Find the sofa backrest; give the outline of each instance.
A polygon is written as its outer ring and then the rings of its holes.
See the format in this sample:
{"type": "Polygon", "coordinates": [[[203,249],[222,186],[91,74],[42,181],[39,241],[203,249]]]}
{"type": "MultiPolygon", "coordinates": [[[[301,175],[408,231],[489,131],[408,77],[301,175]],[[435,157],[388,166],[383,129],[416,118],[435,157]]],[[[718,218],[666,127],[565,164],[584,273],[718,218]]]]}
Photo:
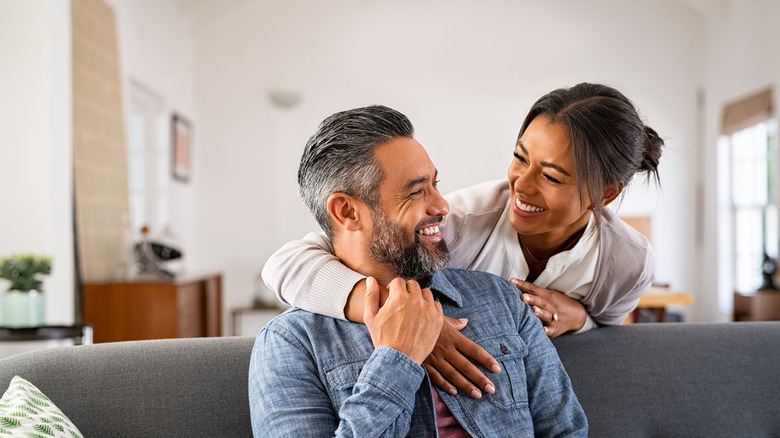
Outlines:
{"type": "Polygon", "coordinates": [[[9,357],[0,361],[0,391],[5,391],[14,375],[19,375],[35,385],[52,400],[86,437],[252,437],[248,403],[247,376],[254,337],[233,337],[229,338],[201,338],[110,343],[39,350],[9,357]]]}
{"type": "MultiPolygon", "coordinates": [[[[593,330],[587,333],[556,338],[554,342],[573,383],[574,389],[587,415],[592,437],[651,437],[780,436],[780,322],[757,323],[683,324],[639,324],[593,330]]],[[[204,338],[124,342],[40,350],[0,360],[0,387],[3,391],[16,374],[34,383],[67,415],[86,437],[251,437],[247,389],[247,376],[254,337],[204,338]]]]}
{"type": "Polygon", "coordinates": [[[730,323],[699,324],[685,323],[641,324],[597,329],[580,335],[566,336],[554,339],[560,357],[571,378],[574,389],[589,419],[591,437],[780,437],[780,322],[730,323]]]}

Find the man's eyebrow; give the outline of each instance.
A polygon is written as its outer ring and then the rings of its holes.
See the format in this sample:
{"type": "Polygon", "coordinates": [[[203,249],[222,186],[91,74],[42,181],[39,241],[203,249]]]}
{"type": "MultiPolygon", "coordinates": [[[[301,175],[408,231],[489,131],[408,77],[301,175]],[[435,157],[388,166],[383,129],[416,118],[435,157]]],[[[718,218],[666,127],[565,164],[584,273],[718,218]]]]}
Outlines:
{"type": "MultiPolygon", "coordinates": [[[[563,168],[553,163],[543,161],[539,164],[542,166],[552,168],[565,175],[571,177],[571,174],[563,168]]],[[[528,152],[526,148],[519,139],[517,142],[517,147],[519,147],[525,155],[528,155],[528,152]]]]}
{"type": "MultiPolygon", "coordinates": [[[[429,177],[425,176],[422,176],[411,180],[403,187],[403,191],[407,191],[418,185],[425,183],[429,181],[429,177]]],[[[434,183],[435,182],[438,176],[438,170],[436,170],[433,179],[434,183]]]]}

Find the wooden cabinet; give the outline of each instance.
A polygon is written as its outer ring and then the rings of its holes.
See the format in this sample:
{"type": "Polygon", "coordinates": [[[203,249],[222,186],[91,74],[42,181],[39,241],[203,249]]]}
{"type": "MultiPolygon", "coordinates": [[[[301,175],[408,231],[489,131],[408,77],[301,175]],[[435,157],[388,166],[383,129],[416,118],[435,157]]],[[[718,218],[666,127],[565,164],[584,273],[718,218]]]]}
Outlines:
{"type": "Polygon", "coordinates": [[[85,283],[83,290],[83,322],[93,327],[93,343],[103,342],[188,337],[221,336],[221,274],[182,277],[171,281],[148,279],[119,280],[103,282],[85,283]]]}

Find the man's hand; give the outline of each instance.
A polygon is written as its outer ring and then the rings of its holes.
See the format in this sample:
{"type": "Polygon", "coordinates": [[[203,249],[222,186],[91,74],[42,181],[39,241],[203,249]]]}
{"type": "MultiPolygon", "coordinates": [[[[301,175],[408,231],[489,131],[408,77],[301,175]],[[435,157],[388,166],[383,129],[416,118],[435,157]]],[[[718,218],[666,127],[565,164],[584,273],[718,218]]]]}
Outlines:
{"type": "Polygon", "coordinates": [[[495,393],[495,388],[492,382],[472,362],[468,360],[467,356],[479,362],[487,368],[496,373],[501,371],[497,361],[481,347],[460,333],[469,321],[463,320],[456,320],[445,317],[445,321],[435,347],[424,363],[433,383],[447,392],[453,395],[457,393],[456,386],[473,398],[478,399],[482,397],[481,389],[490,394],[495,393]]]}
{"type": "Polygon", "coordinates": [[[548,337],[553,338],[571,331],[578,331],[583,327],[587,319],[587,312],[582,304],[578,301],[569,297],[558,291],[546,289],[516,278],[511,278],[510,281],[523,293],[521,300],[532,307],[534,314],[539,317],[544,326],[544,330],[548,337]]]}
{"type": "Polygon", "coordinates": [[[375,347],[386,346],[397,350],[406,355],[419,364],[430,354],[439,336],[443,322],[443,316],[441,304],[433,299],[430,289],[421,289],[416,281],[405,281],[400,278],[394,279],[389,286],[389,297],[380,309],[380,297],[378,284],[374,278],[369,277],[366,282],[364,319],[375,347]]]}

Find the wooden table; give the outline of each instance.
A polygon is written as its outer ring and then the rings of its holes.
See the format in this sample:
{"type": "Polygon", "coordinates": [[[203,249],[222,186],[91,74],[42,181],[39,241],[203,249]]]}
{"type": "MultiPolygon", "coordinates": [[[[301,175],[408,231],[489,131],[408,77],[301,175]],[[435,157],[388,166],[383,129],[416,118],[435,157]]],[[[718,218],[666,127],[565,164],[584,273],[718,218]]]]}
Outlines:
{"type": "Polygon", "coordinates": [[[665,287],[651,286],[648,292],[641,297],[636,308],[625,320],[624,324],[633,323],[637,318],[638,309],[649,309],[655,312],[657,316],[658,322],[665,322],[666,308],[669,305],[692,305],[694,301],[694,297],[691,293],[680,291],[675,291],[665,287]]]}

